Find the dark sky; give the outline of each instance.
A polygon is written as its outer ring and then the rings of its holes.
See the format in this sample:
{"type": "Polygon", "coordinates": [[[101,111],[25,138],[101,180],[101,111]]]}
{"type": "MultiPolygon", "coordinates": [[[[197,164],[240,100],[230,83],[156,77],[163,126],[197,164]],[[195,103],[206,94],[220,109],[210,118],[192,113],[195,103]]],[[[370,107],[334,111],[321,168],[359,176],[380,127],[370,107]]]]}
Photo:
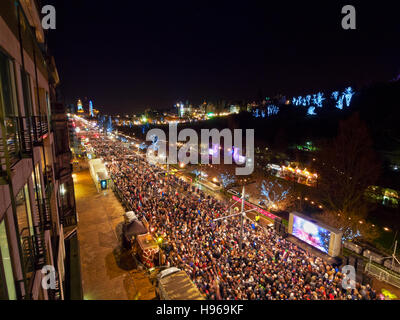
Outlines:
{"type": "Polygon", "coordinates": [[[196,103],[208,99],[221,99],[232,100],[257,98],[260,92],[265,96],[280,93],[288,95],[311,93],[317,90],[328,90],[347,85],[362,86],[376,81],[393,79],[400,71],[400,25],[399,12],[393,1],[371,1],[371,5],[364,1],[243,1],[152,1],[52,0],[45,3],[55,5],[57,12],[57,29],[50,32],[49,46],[56,59],[62,83],[62,90],[67,103],[74,102],[79,97],[90,97],[104,112],[134,112],[149,107],[155,108],[170,107],[179,100],[188,100],[196,103]],[[341,8],[347,4],[353,4],[357,11],[357,30],[344,31],[341,27],[341,8]]]}

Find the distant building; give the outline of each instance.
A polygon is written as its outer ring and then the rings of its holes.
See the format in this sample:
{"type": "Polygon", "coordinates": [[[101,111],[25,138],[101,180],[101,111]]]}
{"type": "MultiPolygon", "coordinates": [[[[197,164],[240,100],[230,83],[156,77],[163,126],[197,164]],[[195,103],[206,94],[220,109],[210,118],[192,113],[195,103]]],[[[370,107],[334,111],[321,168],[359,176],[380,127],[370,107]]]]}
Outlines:
{"type": "Polygon", "coordinates": [[[77,103],[77,112],[80,113],[84,113],[83,105],[81,100],[79,99],[77,103]]]}

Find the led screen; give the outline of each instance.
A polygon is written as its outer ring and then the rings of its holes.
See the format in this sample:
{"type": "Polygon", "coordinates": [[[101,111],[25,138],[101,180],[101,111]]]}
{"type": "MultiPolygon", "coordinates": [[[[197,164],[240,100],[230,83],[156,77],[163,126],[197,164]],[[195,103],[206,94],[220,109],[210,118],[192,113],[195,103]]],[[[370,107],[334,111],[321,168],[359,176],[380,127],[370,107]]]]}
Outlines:
{"type": "Polygon", "coordinates": [[[101,180],[101,188],[104,189],[102,190],[107,189],[107,180],[101,180]]]}
{"type": "Polygon", "coordinates": [[[297,216],[293,216],[293,229],[292,234],[296,237],[316,248],[326,253],[329,251],[330,231],[327,230],[307,220],[301,218],[297,216]]]}

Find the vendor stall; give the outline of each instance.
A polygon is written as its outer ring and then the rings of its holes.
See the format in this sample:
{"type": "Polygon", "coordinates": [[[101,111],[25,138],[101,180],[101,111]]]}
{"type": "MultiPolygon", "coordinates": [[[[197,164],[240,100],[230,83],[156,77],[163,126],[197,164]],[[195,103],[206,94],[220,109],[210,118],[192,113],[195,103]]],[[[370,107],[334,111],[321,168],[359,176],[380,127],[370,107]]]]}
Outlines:
{"type": "Polygon", "coordinates": [[[153,267],[157,264],[159,257],[159,246],[150,233],[146,233],[148,234],[138,235],[137,238],[137,251],[140,258],[143,263],[148,267],[153,267]]]}

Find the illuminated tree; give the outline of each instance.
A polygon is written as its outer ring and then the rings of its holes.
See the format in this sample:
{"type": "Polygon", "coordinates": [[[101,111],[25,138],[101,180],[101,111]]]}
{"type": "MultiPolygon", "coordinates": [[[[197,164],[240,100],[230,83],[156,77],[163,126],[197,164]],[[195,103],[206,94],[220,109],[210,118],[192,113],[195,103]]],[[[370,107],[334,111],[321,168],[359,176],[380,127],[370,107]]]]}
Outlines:
{"type": "Polygon", "coordinates": [[[224,188],[226,188],[234,184],[236,180],[235,176],[229,173],[223,173],[219,175],[219,179],[221,182],[224,188]]]}
{"type": "Polygon", "coordinates": [[[346,103],[346,106],[349,107],[351,102],[352,96],[353,98],[354,93],[353,89],[350,87],[349,87],[344,90],[343,95],[345,99],[346,103]]]}
{"type": "Polygon", "coordinates": [[[372,240],[379,236],[379,232],[376,226],[372,224],[367,222],[359,217],[347,217],[346,215],[335,212],[336,211],[327,210],[322,213],[319,219],[323,221],[331,226],[336,228],[343,232],[342,239],[345,240],[353,240],[361,237],[366,240],[372,240]]]}
{"type": "Polygon", "coordinates": [[[343,106],[344,96],[340,96],[337,101],[336,106],[338,109],[342,110],[343,108],[343,106]]]}
{"type": "Polygon", "coordinates": [[[313,106],[312,106],[308,108],[307,114],[310,115],[316,115],[315,111],[315,107],[313,106]]]}
{"type": "Polygon", "coordinates": [[[279,110],[280,110],[279,107],[278,107],[274,105],[271,105],[267,107],[267,112],[268,116],[274,115],[278,114],[279,110]]]}
{"type": "Polygon", "coordinates": [[[288,188],[276,181],[267,181],[263,180],[261,186],[261,195],[265,200],[268,208],[277,209],[284,209],[288,208],[291,204],[292,198],[289,193],[290,193],[290,188],[288,188]]]}
{"type": "Polygon", "coordinates": [[[143,150],[147,148],[146,142],[145,144],[144,142],[140,144],[139,147],[142,151],[143,150]]]}
{"type": "Polygon", "coordinates": [[[315,95],[314,96],[312,102],[318,107],[322,107],[323,105],[323,101],[325,100],[324,95],[323,93],[319,92],[315,95]]]}
{"type": "Polygon", "coordinates": [[[333,100],[337,101],[339,96],[339,92],[337,91],[333,91],[335,92],[332,92],[331,96],[333,100]]]}

